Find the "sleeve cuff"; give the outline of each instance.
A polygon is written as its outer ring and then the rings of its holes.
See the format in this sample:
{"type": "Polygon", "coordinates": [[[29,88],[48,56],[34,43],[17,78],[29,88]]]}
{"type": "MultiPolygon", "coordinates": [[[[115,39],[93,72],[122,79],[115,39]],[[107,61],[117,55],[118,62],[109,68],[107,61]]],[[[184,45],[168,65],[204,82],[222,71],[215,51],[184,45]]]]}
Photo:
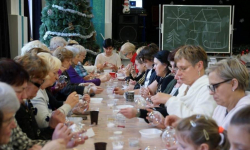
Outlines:
{"type": "Polygon", "coordinates": [[[70,105],[68,104],[64,104],[58,109],[67,116],[68,114],[71,110],[72,109],[70,105]]]}

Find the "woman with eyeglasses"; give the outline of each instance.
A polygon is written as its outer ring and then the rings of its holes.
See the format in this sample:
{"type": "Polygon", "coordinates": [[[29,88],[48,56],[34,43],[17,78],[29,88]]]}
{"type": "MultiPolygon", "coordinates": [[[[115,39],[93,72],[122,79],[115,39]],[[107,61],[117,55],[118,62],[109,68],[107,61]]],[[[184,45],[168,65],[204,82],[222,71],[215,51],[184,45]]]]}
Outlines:
{"type": "Polygon", "coordinates": [[[208,68],[207,71],[208,76],[210,85],[208,86],[211,94],[218,105],[215,109],[213,115],[213,119],[215,119],[218,125],[222,126],[226,129],[227,129],[231,119],[235,113],[244,107],[250,104],[250,93],[246,91],[248,85],[249,79],[249,74],[246,67],[238,60],[234,58],[230,58],[228,59],[224,59],[213,65],[208,68]]]}
{"type": "Polygon", "coordinates": [[[178,70],[176,74],[177,78],[183,83],[179,89],[179,93],[176,97],[169,94],[159,93],[151,97],[151,99],[155,105],[161,104],[165,104],[165,106],[169,115],[175,115],[179,117],[188,117],[194,114],[201,114],[209,116],[212,116],[214,110],[216,106],[216,104],[213,98],[209,93],[209,91],[207,87],[209,84],[208,76],[205,73],[205,69],[207,66],[207,55],[204,49],[199,46],[186,45],[179,48],[175,55],[174,59],[176,63],[178,70]]]}
{"type": "Polygon", "coordinates": [[[120,56],[116,53],[113,53],[113,49],[114,45],[112,39],[108,38],[103,41],[103,45],[104,53],[98,54],[95,61],[95,65],[99,70],[108,69],[112,69],[114,71],[118,71],[118,69],[122,64],[121,65],[121,60],[120,56]]]}

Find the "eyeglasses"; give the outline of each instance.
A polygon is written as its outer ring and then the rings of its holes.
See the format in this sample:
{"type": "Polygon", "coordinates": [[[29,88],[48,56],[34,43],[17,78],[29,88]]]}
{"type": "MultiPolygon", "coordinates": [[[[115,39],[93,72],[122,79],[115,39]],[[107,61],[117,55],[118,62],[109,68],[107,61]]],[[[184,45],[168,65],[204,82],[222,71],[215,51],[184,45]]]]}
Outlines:
{"type": "Polygon", "coordinates": [[[29,82],[36,86],[38,88],[40,88],[41,84],[37,83],[34,82],[30,80],[29,82]]]}
{"type": "Polygon", "coordinates": [[[6,120],[3,120],[3,124],[4,122],[8,127],[15,119],[15,113],[12,117],[6,120]]]}
{"type": "Polygon", "coordinates": [[[233,79],[229,79],[215,84],[208,85],[208,88],[213,92],[215,92],[215,89],[219,87],[222,83],[225,83],[232,80],[233,79]]]}

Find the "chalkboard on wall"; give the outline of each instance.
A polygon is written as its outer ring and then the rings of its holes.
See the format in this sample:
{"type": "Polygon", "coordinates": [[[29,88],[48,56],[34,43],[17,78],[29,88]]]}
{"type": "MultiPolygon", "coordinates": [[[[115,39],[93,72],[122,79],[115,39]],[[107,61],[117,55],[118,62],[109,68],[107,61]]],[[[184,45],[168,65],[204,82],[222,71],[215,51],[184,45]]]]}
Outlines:
{"type": "Polygon", "coordinates": [[[200,45],[205,49],[207,53],[230,53],[230,47],[231,41],[230,43],[231,10],[231,6],[223,6],[201,5],[163,5],[162,43],[163,50],[172,50],[180,46],[185,45],[200,45]]]}

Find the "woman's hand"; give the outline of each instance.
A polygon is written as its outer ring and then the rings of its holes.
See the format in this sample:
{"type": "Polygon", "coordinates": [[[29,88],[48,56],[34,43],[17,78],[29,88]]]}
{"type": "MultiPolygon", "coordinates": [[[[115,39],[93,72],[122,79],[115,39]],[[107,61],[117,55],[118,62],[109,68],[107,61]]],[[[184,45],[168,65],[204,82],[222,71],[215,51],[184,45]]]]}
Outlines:
{"type": "Polygon", "coordinates": [[[171,95],[163,93],[158,92],[157,94],[151,97],[151,100],[155,105],[164,104],[167,102],[170,97],[173,97],[171,95]]]}
{"type": "Polygon", "coordinates": [[[136,117],[137,111],[135,108],[126,108],[122,109],[118,112],[120,113],[125,116],[125,117],[130,119],[136,117]]]}
{"type": "Polygon", "coordinates": [[[131,64],[129,64],[124,68],[124,72],[126,77],[130,76],[130,73],[132,68],[131,64]]]}
{"type": "Polygon", "coordinates": [[[84,94],[83,99],[83,100],[88,102],[89,104],[90,100],[90,95],[88,94],[84,94]]]}
{"type": "Polygon", "coordinates": [[[177,117],[179,116],[173,115],[168,115],[170,116],[166,116],[164,124],[166,127],[169,126],[177,127],[175,126],[177,126],[177,122],[182,118],[177,117]]]}
{"type": "Polygon", "coordinates": [[[66,119],[65,120],[65,115],[60,111],[59,110],[55,110],[54,112],[53,110],[51,117],[49,121],[49,125],[51,129],[52,127],[54,130],[59,123],[64,123],[66,119]]]}
{"type": "Polygon", "coordinates": [[[130,85],[136,85],[136,81],[130,79],[129,84],[130,85]]]}
{"type": "Polygon", "coordinates": [[[149,98],[151,94],[150,93],[149,89],[147,88],[141,87],[140,92],[142,93],[140,93],[142,97],[146,99],[147,98],[149,98]]]}
{"type": "Polygon", "coordinates": [[[74,107],[79,101],[79,97],[77,93],[76,92],[72,92],[67,98],[65,102],[65,104],[68,104],[72,107],[70,108],[74,108],[74,107]]]}
{"type": "Polygon", "coordinates": [[[116,94],[123,95],[124,94],[124,90],[120,89],[122,88],[116,87],[114,89],[114,93],[116,94]]]}
{"type": "Polygon", "coordinates": [[[90,89],[90,93],[93,93],[98,94],[102,92],[103,90],[103,88],[99,86],[91,86],[90,89]]]}

